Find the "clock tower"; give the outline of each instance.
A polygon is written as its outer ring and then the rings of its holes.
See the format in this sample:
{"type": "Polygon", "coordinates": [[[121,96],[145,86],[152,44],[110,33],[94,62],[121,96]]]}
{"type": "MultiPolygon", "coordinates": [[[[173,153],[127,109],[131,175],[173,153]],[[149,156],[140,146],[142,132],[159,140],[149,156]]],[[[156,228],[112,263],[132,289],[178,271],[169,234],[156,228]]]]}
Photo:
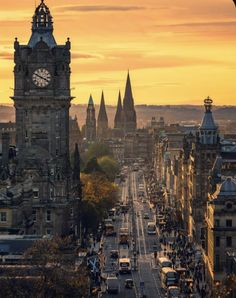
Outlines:
{"type": "Polygon", "coordinates": [[[32,35],[27,45],[21,45],[16,38],[14,45],[15,50],[14,57],[15,66],[14,73],[15,83],[13,100],[16,112],[16,140],[17,154],[16,181],[21,182],[27,179],[32,181],[33,198],[31,203],[33,216],[39,220],[35,221],[32,230],[25,233],[48,234],[66,234],[71,226],[68,210],[70,210],[70,189],[72,172],[69,159],[69,109],[71,104],[70,77],[71,72],[70,67],[71,57],[70,50],[71,46],[69,39],[62,45],[58,45],[53,35],[53,23],[50,10],[42,0],[35,12],[32,23],[32,35]]]}
{"type": "Polygon", "coordinates": [[[70,103],[72,99],[70,92],[70,43],[69,38],[64,45],[57,45],[53,33],[53,26],[52,17],[48,8],[43,0],[41,0],[40,5],[36,8],[32,24],[32,34],[30,39],[28,45],[20,45],[16,38],[14,46],[15,50],[14,58],[15,64],[14,72],[15,78],[15,86],[13,99],[16,111],[17,147],[19,156],[23,159],[27,159],[32,152],[38,150],[45,153],[45,158],[50,160],[55,159],[59,160],[65,165],[69,157],[69,113],[70,103]]]}

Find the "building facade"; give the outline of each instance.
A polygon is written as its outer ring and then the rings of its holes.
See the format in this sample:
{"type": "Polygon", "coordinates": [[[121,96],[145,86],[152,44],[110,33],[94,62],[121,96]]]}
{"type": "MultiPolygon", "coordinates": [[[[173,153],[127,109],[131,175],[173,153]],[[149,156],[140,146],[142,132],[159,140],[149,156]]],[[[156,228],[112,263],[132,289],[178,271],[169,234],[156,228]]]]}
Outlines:
{"type": "MultiPolygon", "coordinates": [[[[16,113],[16,141],[17,155],[12,165],[8,164],[9,171],[8,182],[8,189],[20,189],[21,184],[24,189],[17,194],[10,196],[7,208],[14,210],[14,206],[18,205],[17,214],[19,232],[27,234],[50,235],[64,235],[72,232],[74,224],[71,215],[71,211],[74,207],[74,200],[71,196],[72,170],[70,165],[69,150],[69,110],[72,98],[70,88],[70,66],[71,58],[69,38],[64,45],[58,45],[53,35],[53,26],[52,17],[49,9],[42,0],[40,5],[36,8],[32,24],[32,35],[27,45],[21,45],[16,38],[14,45],[15,50],[14,57],[15,66],[14,71],[15,84],[13,100],[16,113]],[[27,180],[27,193],[24,187],[27,180]],[[27,222],[32,225],[23,224],[27,222]]],[[[0,200],[4,203],[4,194],[0,200]]]]}

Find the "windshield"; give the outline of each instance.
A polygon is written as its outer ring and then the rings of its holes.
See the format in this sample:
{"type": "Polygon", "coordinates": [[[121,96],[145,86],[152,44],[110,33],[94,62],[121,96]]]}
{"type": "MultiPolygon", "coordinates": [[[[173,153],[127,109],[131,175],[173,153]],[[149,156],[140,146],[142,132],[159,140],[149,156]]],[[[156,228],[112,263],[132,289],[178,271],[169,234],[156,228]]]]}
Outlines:
{"type": "Polygon", "coordinates": [[[176,296],[180,294],[180,290],[178,289],[171,289],[170,292],[171,295],[176,296]]]}
{"type": "Polygon", "coordinates": [[[123,267],[128,267],[129,265],[129,263],[127,262],[124,262],[120,263],[120,266],[123,267]]]}
{"type": "Polygon", "coordinates": [[[166,274],[168,278],[176,278],[176,272],[169,272],[166,274]]]}

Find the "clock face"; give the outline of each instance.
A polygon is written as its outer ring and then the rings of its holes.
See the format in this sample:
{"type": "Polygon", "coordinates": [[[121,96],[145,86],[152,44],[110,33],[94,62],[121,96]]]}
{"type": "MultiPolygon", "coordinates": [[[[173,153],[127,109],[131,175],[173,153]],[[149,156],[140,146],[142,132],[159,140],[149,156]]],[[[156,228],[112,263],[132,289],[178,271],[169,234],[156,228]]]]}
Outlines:
{"type": "Polygon", "coordinates": [[[33,83],[38,87],[43,88],[47,87],[49,84],[51,80],[51,75],[49,71],[47,69],[43,68],[38,68],[40,69],[35,70],[32,76],[33,83]]]}

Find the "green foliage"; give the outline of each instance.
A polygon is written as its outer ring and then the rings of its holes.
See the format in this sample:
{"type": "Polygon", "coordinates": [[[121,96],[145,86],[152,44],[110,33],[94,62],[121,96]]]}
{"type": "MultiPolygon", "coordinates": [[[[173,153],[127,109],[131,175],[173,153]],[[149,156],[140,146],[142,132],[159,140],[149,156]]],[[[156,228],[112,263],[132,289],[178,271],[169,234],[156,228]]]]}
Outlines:
{"type": "Polygon", "coordinates": [[[91,144],[86,155],[87,159],[88,160],[89,160],[95,157],[98,158],[105,156],[112,156],[112,154],[108,146],[102,143],[93,143],[95,144],[91,144]]]}
{"type": "Polygon", "coordinates": [[[98,163],[101,168],[106,175],[110,181],[114,181],[117,174],[119,173],[120,169],[118,162],[114,160],[114,159],[109,156],[104,156],[98,159],[98,163]]]}
{"type": "Polygon", "coordinates": [[[104,173],[103,172],[103,171],[99,164],[98,165],[97,159],[98,158],[94,157],[92,158],[88,161],[86,166],[84,170],[85,175],[86,174],[90,174],[96,172],[104,173]]]}

